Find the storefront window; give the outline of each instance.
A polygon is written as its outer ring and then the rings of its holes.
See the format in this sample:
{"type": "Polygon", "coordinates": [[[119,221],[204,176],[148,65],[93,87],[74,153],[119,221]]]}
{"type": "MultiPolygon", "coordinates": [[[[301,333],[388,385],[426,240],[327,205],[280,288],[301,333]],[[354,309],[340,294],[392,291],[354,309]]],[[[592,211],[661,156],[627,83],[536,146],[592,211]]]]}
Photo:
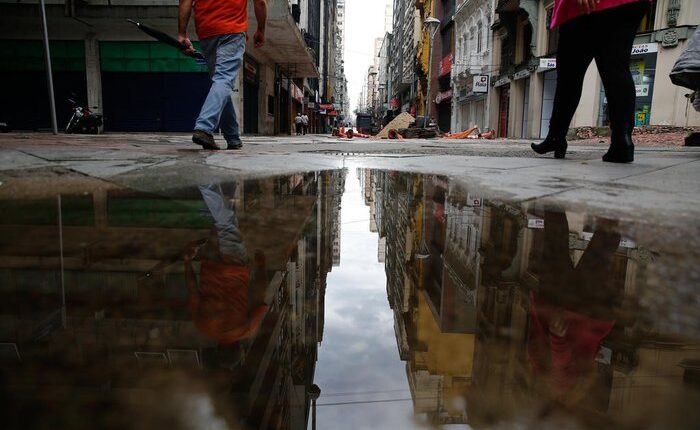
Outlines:
{"type": "Polygon", "coordinates": [[[551,24],[553,13],[553,7],[549,7],[546,12],[547,38],[547,53],[551,54],[555,53],[558,49],[559,28],[557,27],[551,30],[551,24]]]}
{"type": "MultiPolygon", "coordinates": [[[[636,91],[635,108],[635,126],[639,126],[650,125],[651,109],[657,57],[658,44],[653,43],[647,44],[634,45],[633,49],[633,53],[639,53],[631,57],[630,64],[630,69],[635,86],[636,91]]],[[[607,98],[605,96],[604,90],[601,90],[601,106],[599,118],[599,125],[604,126],[609,126],[609,118],[607,98]]]]}
{"type": "Polygon", "coordinates": [[[642,20],[639,28],[638,33],[649,32],[654,31],[655,15],[656,8],[657,0],[653,0],[649,9],[642,20]]]}

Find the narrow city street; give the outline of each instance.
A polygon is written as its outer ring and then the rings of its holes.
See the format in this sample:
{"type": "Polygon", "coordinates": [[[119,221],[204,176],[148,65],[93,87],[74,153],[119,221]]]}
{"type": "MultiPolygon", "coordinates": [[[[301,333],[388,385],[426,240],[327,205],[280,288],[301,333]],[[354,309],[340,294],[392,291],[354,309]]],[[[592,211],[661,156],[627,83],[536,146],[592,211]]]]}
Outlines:
{"type": "Polygon", "coordinates": [[[31,419],[8,413],[13,423],[36,428],[47,422],[72,427],[81,420],[109,428],[130,427],[132,418],[149,428],[168,422],[187,428],[302,428],[310,412],[319,429],[428,428],[436,422],[481,425],[496,422],[503,427],[636,428],[640,415],[652,427],[694,428],[700,420],[693,407],[697,400],[697,364],[700,359],[700,315],[697,304],[700,197],[700,149],[657,145],[640,148],[635,164],[614,166],[599,160],[603,146],[575,145],[566,161],[533,155],[526,141],[471,143],[446,140],[350,141],[325,136],[246,138],[241,151],[202,151],[181,134],[110,134],[94,137],[22,133],[0,135],[0,281],[2,285],[2,371],[6,412],[38,408],[31,419]],[[251,284],[241,284],[224,272],[223,244],[232,241],[243,245],[251,284]],[[218,325],[251,327],[234,342],[224,342],[218,325]],[[573,361],[546,343],[550,334],[577,353],[573,361]],[[226,295],[240,297],[264,315],[242,311],[226,295]],[[564,360],[564,369],[548,370],[548,361],[564,360]],[[644,398],[654,398],[655,409],[642,408],[644,398]],[[223,268],[219,279],[209,273],[214,264],[223,268]],[[566,326],[555,326],[557,315],[564,315],[566,326]]]}
{"type": "Polygon", "coordinates": [[[695,430],[700,427],[700,115],[700,0],[0,0],[0,414],[3,430],[695,430]]]}

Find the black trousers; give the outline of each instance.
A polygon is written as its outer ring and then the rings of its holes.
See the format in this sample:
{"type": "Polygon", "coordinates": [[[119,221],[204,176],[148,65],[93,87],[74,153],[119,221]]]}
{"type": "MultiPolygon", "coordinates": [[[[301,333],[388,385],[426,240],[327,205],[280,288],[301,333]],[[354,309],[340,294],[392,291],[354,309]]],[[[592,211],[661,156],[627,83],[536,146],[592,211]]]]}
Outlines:
{"type": "Polygon", "coordinates": [[[596,64],[602,80],[608,102],[611,130],[613,134],[631,133],[634,125],[634,115],[636,91],[629,67],[632,47],[636,33],[641,21],[650,5],[646,0],[633,3],[579,17],[561,25],[560,30],[557,57],[557,82],[549,133],[550,138],[565,138],[581,97],[585,73],[592,60],[596,59],[596,64]]]}

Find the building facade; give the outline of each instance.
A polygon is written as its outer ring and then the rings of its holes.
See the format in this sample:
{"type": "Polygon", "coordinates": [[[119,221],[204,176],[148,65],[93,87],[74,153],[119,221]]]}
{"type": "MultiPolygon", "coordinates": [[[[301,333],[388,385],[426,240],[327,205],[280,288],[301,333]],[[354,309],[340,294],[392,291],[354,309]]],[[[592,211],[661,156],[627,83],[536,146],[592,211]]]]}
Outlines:
{"type": "MultiPolygon", "coordinates": [[[[109,131],[191,131],[209,85],[206,67],[142,33],[125,19],[133,19],[170,34],[176,34],[178,2],[171,0],[152,1],[128,0],[117,5],[104,1],[86,3],[68,0],[47,3],[46,9],[59,125],[65,124],[71,113],[67,98],[74,98],[104,115],[104,130],[109,131]]],[[[268,21],[265,47],[255,49],[249,37],[243,66],[232,96],[243,134],[283,134],[291,132],[291,122],[296,112],[307,111],[316,130],[331,121],[326,113],[335,109],[319,109],[318,104],[331,101],[336,86],[344,87],[344,78],[336,79],[338,54],[343,50],[337,39],[339,25],[337,0],[288,0],[268,2],[268,21]]],[[[0,49],[5,57],[14,59],[0,65],[0,75],[11,90],[0,95],[0,117],[15,129],[44,129],[50,126],[41,26],[36,3],[1,1],[0,6],[0,49]]],[[[249,32],[254,32],[256,24],[252,0],[248,0],[249,32]]],[[[188,31],[198,47],[193,24],[188,31]]]]}
{"type": "Polygon", "coordinates": [[[416,113],[416,57],[418,42],[420,38],[420,25],[418,12],[415,0],[394,0],[393,9],[393,35],[394,42],[391,47],[391,70],[392,92],[390,106],[396,113],[407,112],[416,113]]]}
{"type": "Polygon", "coordinates": [[[455,15],[455,56],[452,75],[453,81],[453,102],[452,130],[457,131],[465,130],[476,125],[481,129],[488,128],[489,108],[489,100],[488,95],[493,51],[491,26],[494,11],[492,0],[457,0],[455,15]]]}
{"type": "MultiPolygon", "coordinates": [[[[543,138],[547,135],[556,85],[556,60],[558,29],[550,29],[553,6],[552,0],[522,1],[498,1],[495,6],[496,16],[493,26],[495,70],[491,77],[490,95],[486,98],[490,103],[488,123],[502,137],[543,138]]],[[[653,125],[700,126],[700,114],[688,108],[687,90],[673,85],[668,78],[671,68],[685,48],[690,37],[700,21],[700,6],[697,2],[681,0],[655,0],[641,24],[633,46],[630,67],[637,91],[635,113],[635,126],[653,125]]],[[[581,101],[570,127],[604,127],[608,125],[607,101],[594,61],[586,73],[581,101]]]]}

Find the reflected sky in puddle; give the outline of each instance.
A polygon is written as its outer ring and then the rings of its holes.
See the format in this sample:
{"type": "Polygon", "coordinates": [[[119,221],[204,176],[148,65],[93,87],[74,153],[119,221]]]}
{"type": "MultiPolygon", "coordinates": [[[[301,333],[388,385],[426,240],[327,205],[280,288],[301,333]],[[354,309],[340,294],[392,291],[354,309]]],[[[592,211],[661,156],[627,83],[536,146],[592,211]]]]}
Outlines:
{"type": "MultiPolygon", "coordinates": [[[[153,193],[112,185],[83,193],[74,180],[64,193],[60,177],[52,190],[11,187],[13,194],[0,194],[0,406],[8,428],[256,428],[311,429],[315,410],[317,428],[504,428],[696,428],[700,423],[697,407],[700,379],[699,318],[697,305],[698,253],[690,237],[661,245],[651,239],[653,226],[612,220],[532,202],[517,205],[494,200],[440,176],[352,168],[259,179],[232,179],[153,193]]],[[[688,233],[665,232],[670,238],[688,233]]]]}

